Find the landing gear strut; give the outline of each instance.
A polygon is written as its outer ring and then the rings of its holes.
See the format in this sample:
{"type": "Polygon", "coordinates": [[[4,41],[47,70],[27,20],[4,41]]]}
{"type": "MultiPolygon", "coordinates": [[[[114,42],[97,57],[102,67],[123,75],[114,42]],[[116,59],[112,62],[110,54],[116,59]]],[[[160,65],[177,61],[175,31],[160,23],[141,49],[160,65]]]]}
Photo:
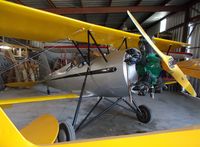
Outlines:
{"type": "Polygon", "coordinates": [[[123,100],[131,109],[131,110],[135,112],[138,120],[143,123],[147,123],[151,121],[151,113],[148,107],[144,105],[139,105],[138,107],[135,101],[134,101],[132,97],[131,96],[132,102],[130,103],[126,100],[123,99],[123,100]]]}

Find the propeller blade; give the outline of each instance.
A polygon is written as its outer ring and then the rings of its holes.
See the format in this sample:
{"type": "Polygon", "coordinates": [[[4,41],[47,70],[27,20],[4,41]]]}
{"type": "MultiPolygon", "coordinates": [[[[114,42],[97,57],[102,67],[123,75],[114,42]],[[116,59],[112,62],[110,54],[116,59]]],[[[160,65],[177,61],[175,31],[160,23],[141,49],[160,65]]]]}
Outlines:
{"type": "Polygon", "coordinates": [[[192,86],[184,74],[181,70],[177,65],[178,64],[174,64],[174,59],[170,56],[168,56],[161,52],[153,42],[143,29],[137,21],[130,12],[130,11],[127,10],[127,14],[128,14],[131,20],[135,25],[142,35],[144,37],[154,50],[160,57],[163,60],[164,64],[164,69],[173,76],[176,81],[188,92],[193,96],[196,97],[196,93],[192,86]]]}

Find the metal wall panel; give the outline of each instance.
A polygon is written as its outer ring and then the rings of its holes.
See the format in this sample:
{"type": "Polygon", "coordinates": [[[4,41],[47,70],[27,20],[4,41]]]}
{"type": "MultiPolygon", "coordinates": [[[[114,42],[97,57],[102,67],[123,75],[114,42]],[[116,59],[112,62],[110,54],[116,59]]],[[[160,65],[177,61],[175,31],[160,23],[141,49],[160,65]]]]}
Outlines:
{"type": "MultiPolygon", "coordinates": [[[[192,24],[194,28],[194,29],[191,35],[191,47],[199,47],[191,50],[190,51],[192,54],[193,52],[193,58],[200,58],[200,24],[197,24],[199,22],[193,22],[193,24],[192,24]],[[196,24],[196,27],[194,27],[195,25],[196,24]]],[[[194,5],[190,8],[190,16],[191,18],[196,16],[200,15],[200,2],[194,5]]],[[[196,91],[198,96],[200,97],[200,80],[199,80],[195,78],[190,78],[190,80],[196,91]]]]}
{"type": "MultiPolygon", "coordinates": [[[[196,26],[193,33],[192,32],[191,39],[191,47],[199,47],[191,50],[190,49],[191,54],[192,52],[194,56],[193,58],[200,58],[200,24],[196,26]]],[[[191,78],[190,80],[195,89],[198,94],[199,97],[200,95],[200,80],[199,80],[195,78],[191,78]]]]}
{"type": "Polygon", "coordinates": [[[167,30],[180,24],[184,22],[185,14],[185,12],[181,11],[183,12],[179,12],[172,15],[168,17],[167,18],[167,23],[166,28],[167,30]]]}
{"type": "Polygon", "coordinates": [[[189,16],[194,17],[200,14],[200,2],[194,5],[190,8],[190,13],[191,15],[189,16]]]}

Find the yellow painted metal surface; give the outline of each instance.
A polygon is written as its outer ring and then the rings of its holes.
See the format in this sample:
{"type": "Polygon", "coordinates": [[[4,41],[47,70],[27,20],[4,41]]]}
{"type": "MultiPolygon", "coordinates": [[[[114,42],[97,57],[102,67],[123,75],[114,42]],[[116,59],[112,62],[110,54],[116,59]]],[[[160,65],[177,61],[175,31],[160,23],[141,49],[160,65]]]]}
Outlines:
{"type": "Polygon", "coordinates": [[[52,100],[67,99],[75,98],[79,98],[79,95],[73,94],[62,94],[58,95],[48,95],[42,96],[28,97],[18,98],[14,98],[0,99],[0,105],[18,104],[22,103],[35,102],[48,101],[52,100]]]}
{"type": "Polygon", "coordinates": [[[191,77],[200,79],[200,59],[193,59],[189,60],[183,61],[177,63],[179,67],[180,67],[184,74],[185,74],[191,77]]]}
{"type": "Polygon", "coordinates": [[[167,52],[170,47],[170,51],[174,51],[174,49],[182,47],[186,47],[190,45],[189,44],[181,42],[174,41],[172,40],[168,40],[160,38],[153,38],[153,40],[158,49],[164,52],[167,52]]]}
{"type": "Polygon", "coordinates": [[[143,36],[151,46],[154,50],[161,58],[165,66],[165,68],[164,69],[173,76],[176,81],[193,96],[195,97],[196,95],[196,93],[194,89],[190,83],[187,78],[181,70],[175,63],[172,68],[170,65],[168,64],[170,64],[170,60],[174,59],[170,56],[168,56],[161,52],[149,37],[137,21],[128,10],[127,12],[132,21],[138,29],[143,36]]]}
{"type": "MultiPolygon", "coordinates": [[[[46,41],[69,40],[73,40],[81,42],[87,42],[87,31],[90,30],[96,40],[98,44],[111,45],[118,49],[123,39],[127,37],[128,48],[133,47],[138,47],[138,42],[141,35],[132,33],[125,32],[123,31],[101,26],[92,24],[62,16],[47,12],[31,8],[13,3],[0,0],[0,16],[1,20],[0,23],[0,36],[4,36],[24,39],[42,41],[46,41]]],[[[165,51],[168,50],[170,44],[172,45],[171,50],[175,48],[187,45],[187,44],[179,42],[171,41],[163,39],[154,38],[155,43],[160,49],[165,51]]],[[[125,45],[121,47],[125,50],[125,45]]]]}
{"type": "Polygon", "coordinates": [[[178,147],[176,146],[185,147],[189,147],[187,146],[195,147],[199,147],[200,145],[200,126],[198,126],[181,130],[158,132],[142,134],[134,135],[129,135],[116,137],[112,137],[92,140],[81,141],[77,141],[69,143],[64,143],[49,145],[36,145],[25,139],[16,128],[0,107],[0,126],[1,124],[0,131],[0,146],[3,147],[84,147],[82,146],[91,147],[119,147],[132,146],[149,147],[153,146],[166,147],[178,147]]]}
{"type": "Polygon", "coordinates": [[[169,85],[177,83],[177,81],[168,81],[164,83],[167,85],[169,85]]]}
{"type": "Polygon", "coordinates": [[[59,129],[59,124],[57,120],[54,116],[49,114],[46,114],[39,117],[30,123],[22,129],[20,131],[21,133],[26,139],[35,144],[53,144],[55,141],[57,137],[59,129]]]}
{"type": "Polygon", "coordinates": [[[36,85],[37,84],[39,83],[37,82],[14,82],[12,83],[8,83],[4,84],[8,87],[17,88],[23,88],[32,87],[36,85]]]}
{"type": "Polygon", "coordinates": [[[2,105],[1,108],[4,109],[12,108],[13,105],[11,104],[7,104],[9,105],[2,105]]]}

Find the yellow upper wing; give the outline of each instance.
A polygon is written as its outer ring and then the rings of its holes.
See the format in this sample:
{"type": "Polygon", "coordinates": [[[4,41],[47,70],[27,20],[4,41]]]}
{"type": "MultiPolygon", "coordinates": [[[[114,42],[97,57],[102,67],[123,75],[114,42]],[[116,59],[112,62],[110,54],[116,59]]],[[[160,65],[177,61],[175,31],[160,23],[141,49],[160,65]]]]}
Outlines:
{"type": "MultiPolygon", "coordinates": [[[[62,16],[47,12],[35,9],[20,5],[5,1],[0,1],[0,19],[1,17],[0,26],[0,35],[3,36],[18,38],[30,40],[45,41],[49,42],[52,41],[63,40],[67,39],[82,42],[87,42],[87,30],[91,31],[96,40],[98,44],[102,44],[111,45],[118,49],[123,39],[127,38],[128,47],[138,47],[138,42],[141,35],[122,31],[88,23],[81,21],[62,16]]],[[[168,50],[170,44],[172,45],[171,49],[187,45],[187,44],[179,42],[166,40],[164,39],[154,38],[154,40],[159,49],[164,51],[168,50]]]]}
{"type": "Polygon", "coordinates": [[[189,46],[189,44],[181,42],[170,40],[168,40],[160,38],[156,38],[152,39],[154,40],[156,46],[162,51],[167,52],[170,47],[170,51],[172,51],[177,48],[189,46]]]}
{"type": "Polygon", "coordinates": [[[179,67],[180,67],[184,74],[188,75],[188,76],[200,79],[200,59],[190,59],[192,60],[182,61],[177,63],[179,67]]]}

